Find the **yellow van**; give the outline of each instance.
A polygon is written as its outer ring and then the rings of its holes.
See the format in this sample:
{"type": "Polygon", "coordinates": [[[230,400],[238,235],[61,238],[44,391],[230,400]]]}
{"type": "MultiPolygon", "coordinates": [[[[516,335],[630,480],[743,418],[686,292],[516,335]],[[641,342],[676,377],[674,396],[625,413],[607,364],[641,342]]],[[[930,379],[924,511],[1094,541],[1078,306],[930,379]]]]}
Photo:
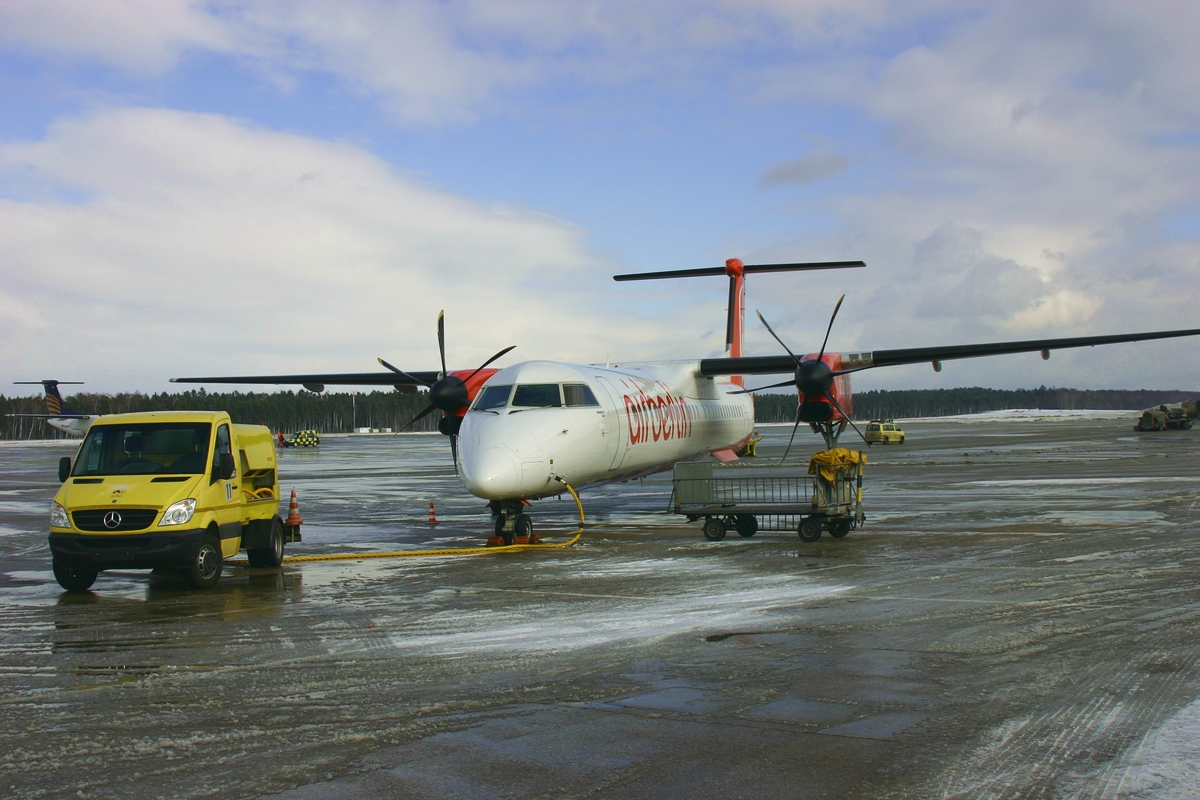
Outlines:
{"type": "Polygon", "coordinates": [[[223,561],[245,547],[251,566],[280,566],[283,557],[285,530],[279,515],[279,492],[275,448],[271,433],[265,426],[233,424],[226,412],[179,411],[105,415],[92,424],[74,459],[61,458],[58,475],[63,484],[52,502],[49,539],[55,578],[66,591],[86,591],[104,569],[157,568],[179,569],[192,587],[205,589],[218,583],[223,561]]]}
{"type": "Polygon", "coordinates": [[[897,443],[902,445],[906,439],[903,429],[892,420],[886,420],[874,419],[867,424],[864,431],[864,438],[868,445],[872,445],[876,443],[885,444],[897,443]]]}

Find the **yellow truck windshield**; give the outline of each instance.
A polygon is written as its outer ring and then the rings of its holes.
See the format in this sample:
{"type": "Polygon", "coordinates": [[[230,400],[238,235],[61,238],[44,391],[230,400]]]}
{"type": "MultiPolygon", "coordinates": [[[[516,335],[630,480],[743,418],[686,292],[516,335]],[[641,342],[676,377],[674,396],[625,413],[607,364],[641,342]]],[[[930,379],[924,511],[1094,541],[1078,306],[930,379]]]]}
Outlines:
{"type": "Polygon", "coordinates": [[[81,448],[72,475],[79,476],[125,475],[140,474],[203,474],[208,464],[207,458],[211,427],[211,423],[130,423],[132,424],[92,425],[81,448]]]}

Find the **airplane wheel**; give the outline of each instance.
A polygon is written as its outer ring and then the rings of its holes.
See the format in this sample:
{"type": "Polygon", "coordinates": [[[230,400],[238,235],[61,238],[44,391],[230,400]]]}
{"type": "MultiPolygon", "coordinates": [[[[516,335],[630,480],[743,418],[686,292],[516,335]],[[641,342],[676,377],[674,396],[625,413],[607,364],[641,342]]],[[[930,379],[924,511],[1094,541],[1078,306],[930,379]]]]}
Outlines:
{"type": "Polygon", "coordinates": [[[525,514],[521,514],[516,517],[514,525],[514,537],[531,537],[533,533],[533,527],[531,517],[525,514]]]}
{"type": "Polygon", "coordinates": [[[749,538],[754,536],[758,529],[758,525],[756,517],[752,515],[737,515],[734,517],[737,533],[744,538],[749,538]]]}
{"type": "Polygon", "coordinates": [[[54,561],[52,565],[54,577],[63,589],[70,592],[80,592],[88,590],[93,584],[97,577],[98,571],[94,569],[73,565],[69,565],[54,561]]]}
{"type": "Polygon", "coordinates": [[[726,528],[724,523],[718,518],[708,517],[705,522],[702,530],[705,538],[710,541],[720,541],[726,536],[726,528]]]}
{"type": "Polygon", "coordinates": [[[798,533],[801,540],[807,542],[815,542],[820,539],[822,532],[821,527],[817,520],[810,517],[805,517],[800,523],[798,527],[798,533]]]}
{"type": "Polygon", "coordinates": [[[831,536],[838,538],[843,538],[851,531],[851,524],[849,520],[840,520],[830,524],[829,529],[831,536]]]}

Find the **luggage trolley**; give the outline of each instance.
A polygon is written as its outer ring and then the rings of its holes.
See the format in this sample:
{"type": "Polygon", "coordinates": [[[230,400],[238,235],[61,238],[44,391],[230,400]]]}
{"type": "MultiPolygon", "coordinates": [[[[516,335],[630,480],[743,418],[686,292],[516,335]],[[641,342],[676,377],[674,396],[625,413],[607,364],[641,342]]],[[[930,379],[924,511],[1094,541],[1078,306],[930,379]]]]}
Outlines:
{"type": "Polygon", "coordinates": [[[862,474],[866,456],[860,452],[840,448],[816,454],[810,462],[807,474],[796,474],[794,467],[754,467],[714,469],[714,462],[683,462],[675,465],[669,511],[686,516],[689,522],[704,519],[702,532],[709,541],[721,541],[731,528],[746,539],[761,530],[778,531],[795,530],[803,541],[816,542],[825,530],[839,539],[866,522],[861,503],[862,474]]]}

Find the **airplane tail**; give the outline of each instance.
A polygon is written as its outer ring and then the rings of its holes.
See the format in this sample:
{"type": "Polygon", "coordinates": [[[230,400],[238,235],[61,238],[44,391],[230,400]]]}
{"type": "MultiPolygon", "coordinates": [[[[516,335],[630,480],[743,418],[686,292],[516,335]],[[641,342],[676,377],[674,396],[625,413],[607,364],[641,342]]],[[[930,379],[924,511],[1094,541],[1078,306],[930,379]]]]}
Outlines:
{"type": "Polygon", "coordinates": [[[83,382],[48,380],[40,381],[17,381],[16,384],[42,385],[44,389],[46,409],[49,416],[75,415],[75,412],[66,407],[58,389],[58,385],[77,384],[82,384],[83,382]]]}
{"type": "MultiPolygon", "coordinates": [[[[663,279],[718,275],[726,275],[729,279],[729,298],[727,310],[725,357],[741,358],[744,328],[745,275],[753,273],[818,270],[865,267],[865,262],[859,261],[820,262],[758,265],[747,265],[737,258],[726,260],[724,267],[690,269],[616,275],[613,280],[621,281],[663,279]]],[[[742,376],[732,376],[731,380],[738,385],[743,385],[742,376]]]]}

